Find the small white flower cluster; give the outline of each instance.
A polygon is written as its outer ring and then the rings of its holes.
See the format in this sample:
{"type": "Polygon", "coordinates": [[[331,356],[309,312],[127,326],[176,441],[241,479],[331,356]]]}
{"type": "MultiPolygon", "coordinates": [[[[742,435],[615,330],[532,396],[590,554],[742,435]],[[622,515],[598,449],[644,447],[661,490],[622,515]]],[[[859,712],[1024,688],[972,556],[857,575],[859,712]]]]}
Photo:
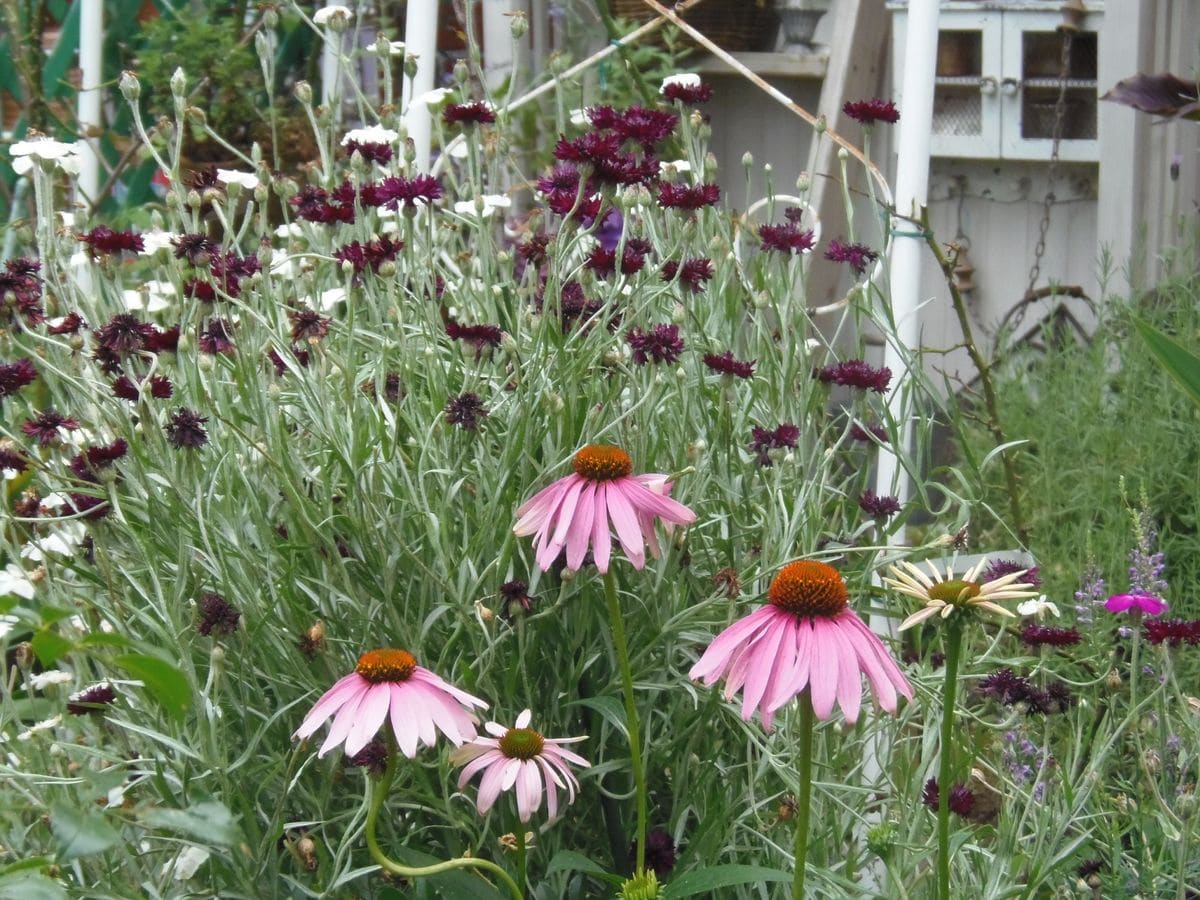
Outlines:
{"type": "Polygon", "coordinates": [[[75,175],[79,173],[81,164],[78,145],[74,143],[66,143],[43,137],[13,143],[9,149],[13,169],[19,176],[28,173],[38,160],[55,166],[69,174],[75,175]]]}

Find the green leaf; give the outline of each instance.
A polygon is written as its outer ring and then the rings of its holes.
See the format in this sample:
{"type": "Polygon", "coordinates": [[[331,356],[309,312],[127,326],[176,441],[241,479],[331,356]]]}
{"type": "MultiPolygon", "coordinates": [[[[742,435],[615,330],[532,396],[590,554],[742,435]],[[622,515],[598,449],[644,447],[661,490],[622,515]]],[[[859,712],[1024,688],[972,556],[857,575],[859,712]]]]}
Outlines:
{"type": "Polygon", "coordinates": [[[120,839],[118,832],[102,815],[84,813],[79,810],[64,804],[57,804],[52,808],[51,829],[60,845],[60,855],[63,860],[69,860],[102,852],[116,844],[120,839]]]}
{"type": "Polygon", "coordinates": [[[141,822],[148,827],[161,828],[181,832],[204,843],[228,846],[233,846],[243,841],[243,835],[235,817],[225,805],[215,800],[209,800],[194,804],[185,809],[153,808],[144,811],[140,816],[141,822]]]}
{"type": "Polygon", "coordinates": [[[1200,406],[1200,358],[1172,338],[1154,328],[1142,320],[1135,318],[1134,324],[1151,354],[1167,372],[1191,397],[1194,403],[1200,406]]]}
{"type": "Polygon", "coordinates": [[[0,900],[67,900],[68,894],[61,884],[37,872],[26,870],[24,871],[15,871],[10,874],[0,875],[0,900]]]}
{"type": "Polygon", "coordinates": [[[567,705],[582,705],[595,710],[620,733],[627,737],[624,707],[620,701],[613,697],[600,696],[579,699],[571,702],[567,705]]]}
{"type": "Polygon", "coordinates": [[[192,695],[187,679],[179,669],[157,657],[144,654],[127,654],[116,657],[112,662],[123,668],[142,681],[149,692],[164,708],[169,715],[177,719],[183,718],[192,701],[192,695]]]}
{"type": "Polygon", "coordinates": [[[792,882],[793,874],[774,869],[756,866],[731,864],[711,867],[690,871],[665,885],[663,889],[663,897],[667,900],[675,900],[729,886],[765,882],[792,882]]]}
{"type": "Polygon", "coordinates": [[[52,631],[46,630],[40,630],[32,638],[30,642],[33,649],[39,660],[44,667],[51,667],[61,658],[74,649],[74,643],[52,631]]]}
{"type": "Polygon", "coordinates": [[[619,876],[609,872],[603,867],[586,856],[575,851],[567,850],[560,850],[550,860],[547,867],[547,875],[555,874],[561,872],[577,871],[596,876],[618,886],[622,884],[623,879],[619,876]]]}
{"type": "Polygon", "coordinates": [[[70,68],[76,64],[80,31],[80,3],[72,3],[61,25],[59,36],[54,48],[47,57],[42,72],[42,89],[47,99],[69,96],[76,90],[67,80],[66,76],[70,68]]]}

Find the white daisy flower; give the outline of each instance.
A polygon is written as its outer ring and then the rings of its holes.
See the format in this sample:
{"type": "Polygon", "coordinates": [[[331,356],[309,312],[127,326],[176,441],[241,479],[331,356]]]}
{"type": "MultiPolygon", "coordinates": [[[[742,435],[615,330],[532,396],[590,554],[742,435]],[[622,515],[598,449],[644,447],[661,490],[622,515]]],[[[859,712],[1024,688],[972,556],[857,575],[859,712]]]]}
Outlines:
{"type": "Polygon", "coordinates": [[[0,597],[12,595],[25,599],[32,599],[35,592],[35,586],[23,569],[14,563],[8,563],[0,573],[0,597]]]}
{"type": "Polygon", "coordinates": [[[1043,594],[1036,598],[1024,601],[1017,606],[1017,612],[1022,616],[1034,616],[1040,619],[1044,617],[1045,613],[1050,612],[1055,618],[1059,617],[1060,613],[1056,605],[1052,602],[1047,600],[1046,594],[1043,594]]]}
{"type": "Polygon", "coordinates": [[[38,734],[53,730],[62,722],[62,715],[60,714],[37,723],[31,726],[26,730],[17,734],[16,740],[24,742],[29,740],[38,734]]]}
{"type": "Polygon", "coordinates": [[[340,143],[343,147],[352,142],[360,144],[391,144],[399,138],[399,133],[391,129],[386,128],[380,125],[372,125],[366,127],[356,128],[346,132],[340,143]]]}
{"type": "Polygon", "coordinates": [[[486,194],[472,200],[459,201],[454,204],[454,211],[462,215],[479,216],[483,218],[490,217],[498,211],[511,207],[512,201],[509,197],[502,195],[486,194]]]}
{"type": "Polygon", "coordinates": [[[26,683],[26,690],[43,691],[48,687],[71,683],[74,679],[73,674],[62,670],[50,669],[29,676],[26,683]]]}
{"type": "Polygon", "coordinates": [[[252,191],[258,187],[260,182],[257,174],[243,172],[236,170],[218,168],[216,178],[222,183],[230,186],[236,185],[248,191],[252,191]]]}
{"type": "Polygon", "coordinates": [[[353,17],[353,11],[346,6],[333,4],[316,11],[313,17],[313,22],[317,25],[322,26],[330,24],[331,20],[337,18],[343,20],[339,23],[344,27],[353,17]]]}
{"type": "Polygon", "coordinates": [[[24,174],[30,171],[37,160],[52,163],[62,170],[70,174],[78,174],[80,169],[79,149],[77,143],[66,143],[47,138],[34,139],[15,142],[9,148],[13,169],[18,174],[24,174]]]}

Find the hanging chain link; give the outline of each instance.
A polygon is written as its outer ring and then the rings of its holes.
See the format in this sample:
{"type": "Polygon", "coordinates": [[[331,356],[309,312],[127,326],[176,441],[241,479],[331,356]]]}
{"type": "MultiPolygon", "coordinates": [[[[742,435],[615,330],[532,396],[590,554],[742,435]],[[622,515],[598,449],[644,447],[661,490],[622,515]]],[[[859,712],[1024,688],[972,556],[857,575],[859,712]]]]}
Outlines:
{"type": "Polygon", "coordinates": [[[1059,90],[1055,105],[1052,132],[1052,147],[1049,166],[1047,173],[1048,184],[1043,206],[1038,238],[1034,254],[1034,259],[1029,275],[1026,299],[1031,296],[1040,275],[1041,262],[1045,252],[1047,235],[1050,222],[1051,209],[1056,200],[1053,190],[1059,164],[1059,155],[1066,109],[1067,81],[1070,71],[1070,63],[1073,38],[1073,30],[1069,28],[1061,28],[1062,39],[1059,75],[1059,90]]]}

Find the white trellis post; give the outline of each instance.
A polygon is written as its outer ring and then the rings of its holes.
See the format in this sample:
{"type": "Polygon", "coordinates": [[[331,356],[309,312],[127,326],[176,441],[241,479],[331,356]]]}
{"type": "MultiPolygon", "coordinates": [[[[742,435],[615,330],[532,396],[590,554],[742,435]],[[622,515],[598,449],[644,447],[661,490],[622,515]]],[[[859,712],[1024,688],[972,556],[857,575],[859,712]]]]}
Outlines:
{"type": "MultiPolygon", "coordinates": [[[[77,98],[77,114],[79,129],[85,135],[101,126],[101,99],[103,35],[103,0],[81,0],[79,43],[78,51],[81,80],[77,98]]],[[[87,136],[83,142],[80,155],[81,164],[77,182],[77,200],[94,207],[98,201],[102,168],[98,136],[87,136]]]]}
{"type": "Polygon", "coordinates": [[[415,165],[418,171],[428,171],[430,163],[431,135],[431,112],[425,103],[414,104],[412,100],[433,89],[437,33],[438,7],[437,0],[409,0],[406,17],[405,34],[406,55],[416,56],[416,74],[410,79],[406,74],[403,80],[402,96],[405,112],[403,119],[408,137],[413,140],[416,151],[415,165]]]}

